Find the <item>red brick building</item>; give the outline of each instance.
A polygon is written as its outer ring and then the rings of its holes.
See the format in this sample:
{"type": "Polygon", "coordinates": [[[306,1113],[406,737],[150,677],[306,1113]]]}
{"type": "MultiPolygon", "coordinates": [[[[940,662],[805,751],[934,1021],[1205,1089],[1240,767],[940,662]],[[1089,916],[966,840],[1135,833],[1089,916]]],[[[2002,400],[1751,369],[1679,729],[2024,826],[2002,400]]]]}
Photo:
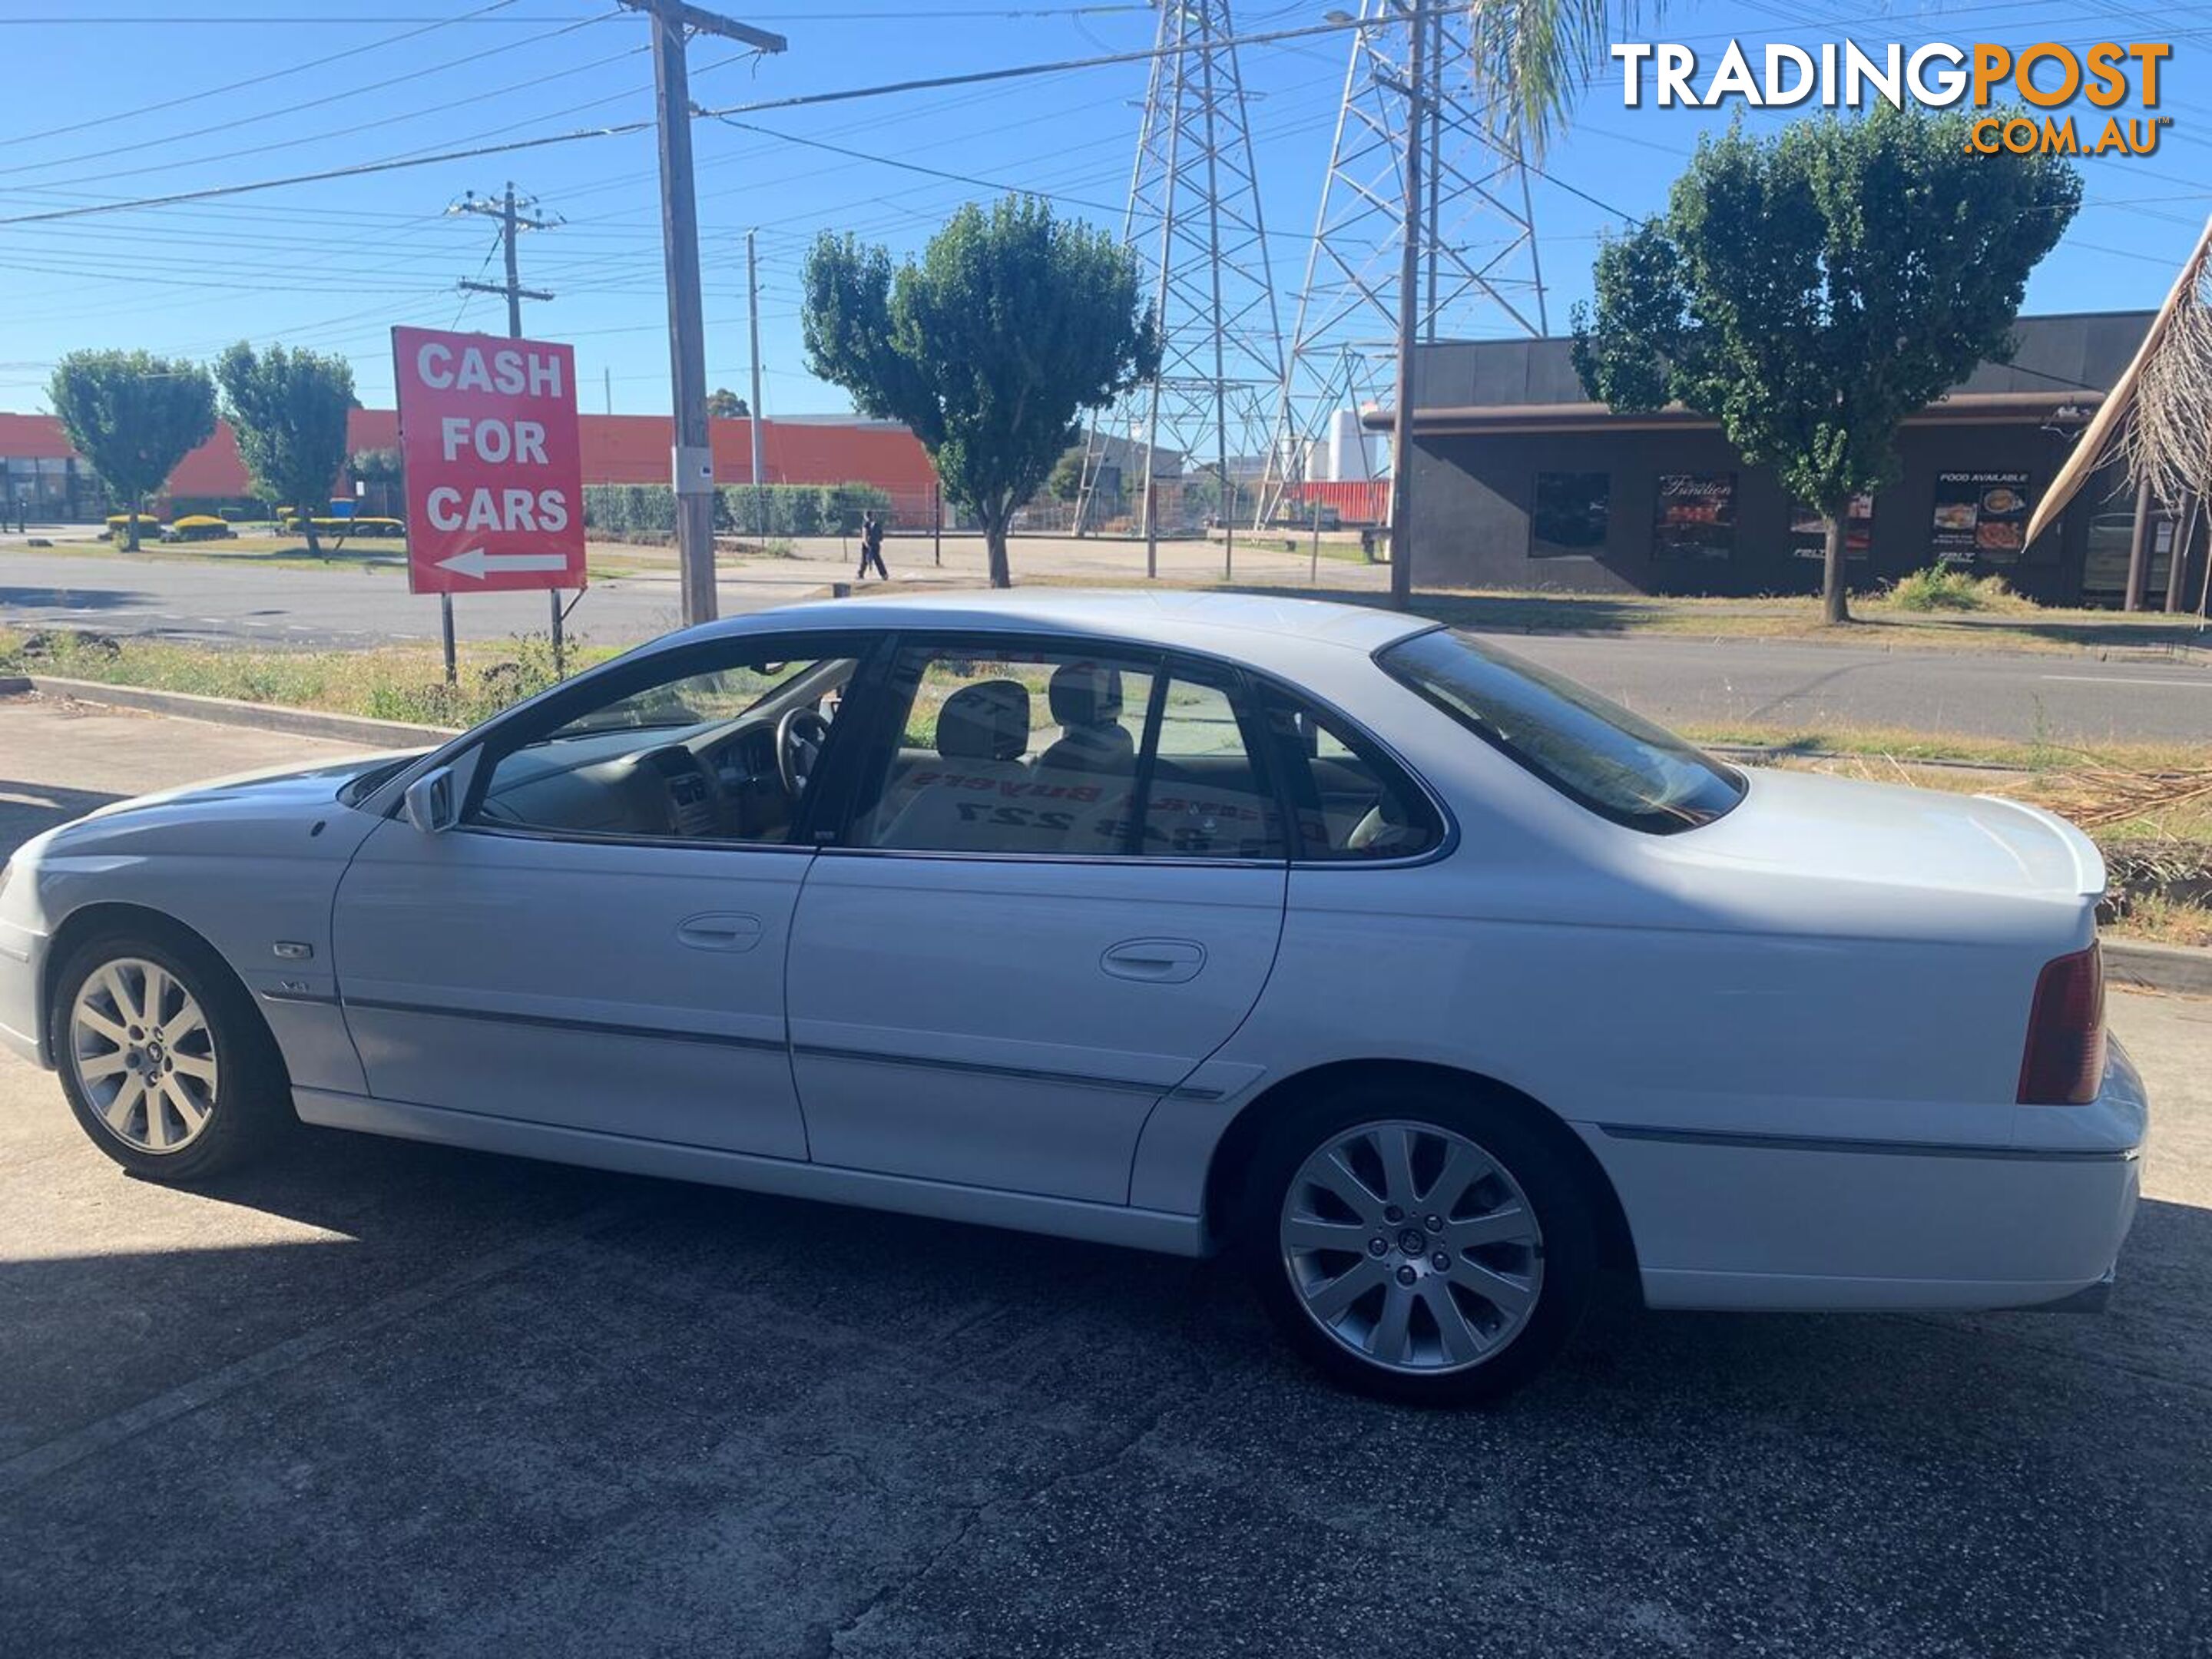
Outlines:
{"type": "MultiPolygon", "coordinates": [[[[763,422],[763,480],[771,483],[870,483],[891,495],[902,520],[924,521],[938,480],[926,453],[909,430],[891,422],[836,420],[768,420],[763,422]]],[[[50,416],[0,414],[0,494],[12,508],[21,502],[33,520],[90,520],[100,515],[106,505],[88,465],[71,450],[58,420],[50,416]]],[[[579,417],[586,483],[665,483],[671,477],[671,423],[665,416],[582,415],[579,417]]],[[[162,506],[179,499],[204,501],[249,497],[253,489],[228,426],[219,422],[214,437],[183,459],[171,477],[162,506]]],[[[742,418],[710,422],[717,482],[726,484],[750,483],[751,422],[742,418]]],[[[349,451],[398,447],[397,416],[392,410],[357,409],[349,419],[349,451]]]]}

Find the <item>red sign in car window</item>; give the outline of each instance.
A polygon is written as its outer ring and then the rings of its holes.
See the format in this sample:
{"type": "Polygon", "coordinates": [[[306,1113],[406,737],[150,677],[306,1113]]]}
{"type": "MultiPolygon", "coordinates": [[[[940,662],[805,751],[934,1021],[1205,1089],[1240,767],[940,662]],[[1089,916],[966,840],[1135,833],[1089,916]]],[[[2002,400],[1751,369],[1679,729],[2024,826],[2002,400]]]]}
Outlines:
{"type": "Polygon", "coordinates": [[[573,348],[566,344],[400,327],[393,330],[398,416],[404,471],[410,588],[415,592],[469,592],[512,589],[582,587],[586,580],[582,486],[573,348]]]}

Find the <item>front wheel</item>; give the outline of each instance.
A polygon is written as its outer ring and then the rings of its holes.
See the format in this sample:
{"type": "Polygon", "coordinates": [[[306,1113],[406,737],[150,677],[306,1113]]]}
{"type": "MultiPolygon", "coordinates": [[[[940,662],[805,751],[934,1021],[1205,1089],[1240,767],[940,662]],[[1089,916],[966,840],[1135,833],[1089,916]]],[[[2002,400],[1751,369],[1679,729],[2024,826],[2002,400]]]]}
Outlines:
{"type": "Polygon", "coordinates": [[[269,1031],[234,975],[205,946],[148,934],[118,933],[88,940],[64,963],[58,980],[49,1038],[64,1091],[80,1125],[100,1151],[135,1175],[167,1183],[189,1183],[215,1176],[259,1151],[289,1115],[283,1063],[269,1031]]]}
{"type": "Polygon", "coordinates": [[[1405,1403],[1449,1407],[1499,1396],[1534,1376],[1564,1346],[1587,1306],[1598,1263],[1596,1221],[1579,1174],[1519,1108],[1417,1085],[1343,1088],[1294,1112],[1265,1143],[1248,1182],[1242,1243],[1261,1299],[1285,1338],[1326,1376],[1353,1390],[1405,1403]]]}

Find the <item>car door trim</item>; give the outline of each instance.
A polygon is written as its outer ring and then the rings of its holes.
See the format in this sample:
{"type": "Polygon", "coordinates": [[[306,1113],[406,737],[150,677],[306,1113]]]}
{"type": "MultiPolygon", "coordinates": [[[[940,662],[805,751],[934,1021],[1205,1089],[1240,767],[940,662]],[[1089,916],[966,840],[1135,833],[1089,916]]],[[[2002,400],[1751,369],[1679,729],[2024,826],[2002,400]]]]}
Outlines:
{"type": "Polygon", "coordinates": [[[1223,1098],[1219,1090],[1033,1068],[1018,1067],[903,1054],[811,1044],[793,1044],[794,1055],[908,1067],[927,1068],[969,1075],[1144,1095],[1149,1097],[1209,1102],[1223,1098]]]}
{"type": "Polygon", "coordinates": [[[429,1005],[395,1000],[342,996],[339,1000],[345,1008],[576,1031],[599,1035],[687,1042],[759,1051],[783,1051],[787,1045],[781,1039],[753,1037],[697,1029],[592,1020],[474,1007],[429,1005]]]}
{"type": "Polygon", "coordinates": [[[2139,1158],[2140,1147],[2112,1149],[2021,1146],[1799,1136],[1601,1123],[1594,1127],[1611,1139],[1761,1150],[1983,1160],[2093,1163],[2130,1162],[2139,1158]]]}

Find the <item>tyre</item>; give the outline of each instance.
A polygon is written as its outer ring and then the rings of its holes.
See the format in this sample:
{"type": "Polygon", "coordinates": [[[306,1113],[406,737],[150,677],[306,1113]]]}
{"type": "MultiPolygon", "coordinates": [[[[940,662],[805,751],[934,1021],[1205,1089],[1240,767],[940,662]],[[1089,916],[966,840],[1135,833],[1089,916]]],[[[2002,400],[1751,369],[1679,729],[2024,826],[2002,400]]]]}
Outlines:
{"type": "Polygon", "coordinates": [[[1365,1395],[1413,1405],[1449,1407],[1499,1397],[1537,1374],[1565,1345],[1587,1307],[1599,1268],[1598,1223],[1581,1174],[1520,1105],[1437,1085],[1382,1084],[1340,1088],[1292,1111],[1261,1146],[1245,1185],[1239,1242],[1262,1303],[1289,1343],[1334,1382],[1365,1395]]]}
{"type": "Polygon", "coordinates": [[[293,1118],[283,1060],[264,1021],[229,969],[204,944],[149,930],[104,934],[81,944],[60,967],[50,1020],[51,1048],[70,1104],[85,1133],[103,1152],[135,1175],[163,1183],[191,1184],[236,1167],[263,1150],[293,1118]]]}

